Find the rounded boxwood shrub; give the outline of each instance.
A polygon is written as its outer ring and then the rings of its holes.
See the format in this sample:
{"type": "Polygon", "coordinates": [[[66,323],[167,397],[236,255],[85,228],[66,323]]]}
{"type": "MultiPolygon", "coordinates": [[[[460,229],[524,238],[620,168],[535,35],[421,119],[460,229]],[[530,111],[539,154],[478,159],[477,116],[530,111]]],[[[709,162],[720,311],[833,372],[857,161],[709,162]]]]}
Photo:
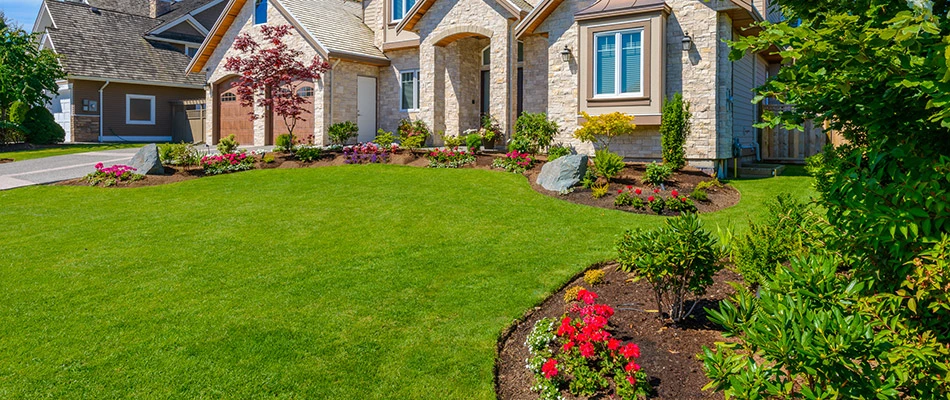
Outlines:
{"type": "Polygon", "coordinates": [[[34,107],[27,112],[26,117],[22,125],[26,131],[26,142],[34,144],[54,144],[65,140],[65,131],[55,120],[52,114],[49,110],[44,107],[34,107]]]}

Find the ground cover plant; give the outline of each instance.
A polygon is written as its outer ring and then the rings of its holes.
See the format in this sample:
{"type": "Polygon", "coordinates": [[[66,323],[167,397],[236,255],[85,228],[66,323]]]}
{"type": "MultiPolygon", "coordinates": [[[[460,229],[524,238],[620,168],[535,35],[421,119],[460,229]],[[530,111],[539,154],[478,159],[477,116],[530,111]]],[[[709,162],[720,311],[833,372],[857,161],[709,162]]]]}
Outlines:
{"type": "Polygon", "coordinates": [[[458,148],[452,149],[436,149],[429,152],[426,156],[429,160],[429,168],[458,168],[464,165],[473,163],[477,160],[473,153],[458,150],[458,148]]]}
{"type": "MultiPolygon", "coordinates": [[[[0,392],[9,397],[139,397],[162,398],[231,397],[494,399],[492,376],[495,344],[502,329],[590,264],[615,257],[611,243],[624,228],[660,226],[663,218],[581,206],[534,192],[522,176],[475,169],[427,169],[378,164],[290,170],[271,169],[216,176],[168,185],[121,190],[65,186],[39,186],[0,192],[2,240],[0,311],[0,392]],[[438,219],[466,223],[432,223],[433,204],[438,204],[438,219]],[[123,213],[101,212],[104,207],[136,211],[123,213]],[[102,232],[122,232],[121,240],[102,232]],[[445,254],[477,254],[450,258],[445,254]],[[564,235],[579,230],[585,235],[564,235]]],[[[709,226],[760,216],[776,185],[798,194],[810,192],[808,177],[781,177],[731,182],[744,193],[740,205],[702,217],[709,226]]]]}
{"type": "Polygon", "coordinates": [[[384,163],[388,162],[392,152],[396,149],[395,144],[390,148],[385,148],[373,143],[365,143],[356,145],[343,147],[342,151],[345,164],[361,164],[384,163]]]}
{"type": "Polygon", "coordinates": [[[517,173],[522,173],[531,168],[536,161],[533,155],[515,150],[511,150],[503,156],[494,159],[491,167],[503,169],[508,172],[517,173]]]}
{"type": "Polygon", "coordinates": [[[95,171],[83,178],[83,180],[93,186],[101,185],[104,186],[114,186],[120,182],[130,182],[143,179],[144,175],[135,173],[136,169],[130,166],[118,164],[106,167],[100,162],[95,165],[95,171]]]}
{"type": "Polygon", "coordinates": [[[226,153],[218,155],[206,155],[201,158],[200,163],[206,175],[216,175],[225,173],[249,170],[254,168],[255,157],[243,152],[241,153],[226,153]]]}

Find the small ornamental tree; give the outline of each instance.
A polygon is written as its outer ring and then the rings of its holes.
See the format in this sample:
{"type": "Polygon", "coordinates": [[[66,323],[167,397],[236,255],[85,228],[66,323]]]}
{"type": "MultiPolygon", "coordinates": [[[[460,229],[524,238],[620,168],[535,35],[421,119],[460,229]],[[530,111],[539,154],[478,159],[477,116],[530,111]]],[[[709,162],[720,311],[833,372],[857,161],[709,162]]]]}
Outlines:
{"type": "Polygon", "coordinates": [[[625,114],[621,112],[615,112],[596,116],[592,116],[585,112],[581,112],[582,116],[585,120],[580,129],[575,132],[574,137],[581,140],[594,143],[598,142],[605,148],[609,149],[610,142],[615,137],[622,135],[628,135],[634,133],[636,126],[633,122],[634,116],[625,114]]]}
{"type": "Polygon", "coordinates": [[[670,166],[674,171],[682,169],[686,165],[685,150],[685,142],[691,130],[691,126],[690,121],[692,117],[689,102],[684,102],[681,93],[676,93],[673,97],[665,102],[662,111],[662,120],[660,128],[663,163],[670,166]]]}
{"type": "MultiPolygon", "coordinates": [[[[307,64],[301,61],[303,53],[299,50],[290,48],[283,39],[292,34],[290,25],[268,26],[261,26],[261,32],[264,40],[261,44],[246,33],[239,35],[234,43],[234,47],[242,55],[226,58],[225,68],[229,71],[239,73],[241,77],[234,83],[240,103],[246,107],[259,106],[282,118],[288,133],[292,136],[298,121],[305,120],[304,114],[312,112],[305,107],[309,101],[298,93],[298,89],[306,82],[318,80],[331,66],[317,55],[307,64]]],[[[261,117],[252,111],[249,116],[252,120],[261,117]]]]}

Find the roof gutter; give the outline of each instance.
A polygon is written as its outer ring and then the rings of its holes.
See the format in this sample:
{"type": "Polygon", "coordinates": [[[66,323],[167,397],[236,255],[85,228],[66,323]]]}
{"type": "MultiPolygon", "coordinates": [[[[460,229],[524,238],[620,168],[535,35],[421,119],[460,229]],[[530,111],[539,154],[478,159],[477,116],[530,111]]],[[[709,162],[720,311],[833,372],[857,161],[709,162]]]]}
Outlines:
{"type": "Polygon", "coordinates": [[[99,110],[99,130],[98,141],[102,143],[104,125],[103,120],[103,92],[106,87],[112,82],[107,80],[102,87],[98,90],[99,98],[98,108],[99,110]]]}

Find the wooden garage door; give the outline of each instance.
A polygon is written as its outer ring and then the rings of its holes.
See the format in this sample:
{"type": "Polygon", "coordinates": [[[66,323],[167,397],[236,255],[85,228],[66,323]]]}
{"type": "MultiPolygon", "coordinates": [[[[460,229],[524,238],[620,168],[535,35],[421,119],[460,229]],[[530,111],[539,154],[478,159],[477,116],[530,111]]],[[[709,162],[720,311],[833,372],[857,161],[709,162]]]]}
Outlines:
{"type": "MultiPolygon", "coordinates": [[[[307,81],[300,84],[296,89],[298,94],[307,101],[303,106],[308,112],[304,112],[300,116],[303,120],[298,120],[293,130],[294,135],[300,143],[308,143],[308,137],[314,134],[313,112],[314,86],[312,82],[307,81]]],[[[282,134],[288,133],[288,129],[287,125],[282,117],[276,114],[271,117],[272,125],[272,133],[273,137],[271,143],[276,143],[276,137],[282,134]]]]}
{"type": "Polygon", "coordinates": [[[234,134],[238,142],[243,145],[254,145],[254,131],[253,122],[250,118],[251,109],[248,107],[243,107],[238,100],[236,89],[232,88],[232,83],[238,78],[233,78],[219,84],[218,89],[219,131],[218,139],[234,134]]]}

